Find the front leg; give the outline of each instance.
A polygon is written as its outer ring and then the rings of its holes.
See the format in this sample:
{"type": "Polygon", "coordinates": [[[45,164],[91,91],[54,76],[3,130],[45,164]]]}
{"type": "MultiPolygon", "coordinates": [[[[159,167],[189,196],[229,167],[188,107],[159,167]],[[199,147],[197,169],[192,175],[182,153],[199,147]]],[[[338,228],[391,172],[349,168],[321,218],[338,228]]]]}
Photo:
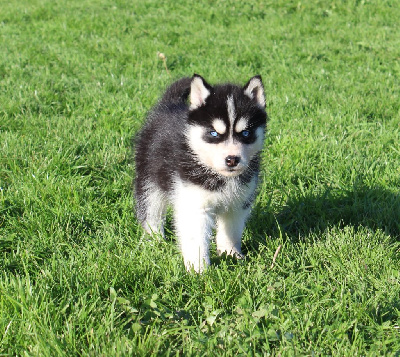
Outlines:
{"type": "Polygon", "coordinates": [[[182,189],[180,193],[176,198],[174,205],[175,226],[177,236],[179,240],[181,250],[184,260],[185,266],[188,271],[193,268],[196,272],[202,272],[206,267],[210,265],[210,256],[209,252],[211,235],[214,222],[214,215],[212,210],[206,208],[205,200],[197,190],[182,189]]]}
{"type": "Polygon", "coordinates": [[[250,212],[250,208],[244,208],[240,207],[240,208],[229,210],[225,212],[220,213],[217,217],[217,230],[216,239],[217,251],[219,255],[225,252],[229,255],[234,256],[240,259],[245,258],[241,251],[241,239],[245,224],[250,212]]]}

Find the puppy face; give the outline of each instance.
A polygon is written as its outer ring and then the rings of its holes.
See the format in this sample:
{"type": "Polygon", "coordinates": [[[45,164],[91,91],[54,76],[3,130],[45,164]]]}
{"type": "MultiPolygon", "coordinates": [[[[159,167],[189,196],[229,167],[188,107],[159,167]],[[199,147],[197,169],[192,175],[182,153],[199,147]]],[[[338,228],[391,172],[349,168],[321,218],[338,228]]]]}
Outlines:
{"type": "Polygon", "coordinates": [[[199,76],[195,75],[192,80],[190,98],[190,109],[188,125],[186,136],[189,147],[203,165],[223,176],[229,177],[238,176],[244,172],[255,155],[262,150],[266,120],[264,92],[260,76],[254,77],[242,88],[229,84],[212,87],[199,76]]]}

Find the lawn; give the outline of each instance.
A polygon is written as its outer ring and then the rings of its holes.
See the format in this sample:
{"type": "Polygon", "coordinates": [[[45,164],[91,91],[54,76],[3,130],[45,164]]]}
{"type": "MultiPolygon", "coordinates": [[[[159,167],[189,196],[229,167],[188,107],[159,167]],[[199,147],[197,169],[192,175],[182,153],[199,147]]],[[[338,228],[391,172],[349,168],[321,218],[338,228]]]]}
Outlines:
{"type": "Polygon", "coordinates": [[[0,356],[245,355],[319,355],[352,356],[400,355],[400,75],[400,2],[387,0],[250,1],[83,0],[0,0],[0,356]],[[212,266],[202,275],[186,273],[170,222],[166,240],[144,238],[133,213],[132,180],[134,176],[131,141],[165,87],[174,79],[199,73],[211,83],[231,81],[243,84],[255,74],[263,76],[270,120],[263,154],[260,192],[243,237],[244,262],[216,256],[214,244],[212,266]],[[157,53],[166,55],[165,63],[157,53]]]}

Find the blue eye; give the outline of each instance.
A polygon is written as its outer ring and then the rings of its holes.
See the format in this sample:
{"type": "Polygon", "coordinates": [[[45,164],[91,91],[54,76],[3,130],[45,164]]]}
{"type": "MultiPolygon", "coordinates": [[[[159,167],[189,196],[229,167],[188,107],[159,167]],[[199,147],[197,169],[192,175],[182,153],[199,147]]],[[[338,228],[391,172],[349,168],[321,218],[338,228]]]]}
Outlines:
{"type": "Polygon", "coordinates": [[[241,132],[242,136],[246,138],[250,136],[250,131],[246,130],[244,130],[241,132]]]}
{"type": "Polygon", "coordinates": [[[218,137],[218,133],[215,131],[211,131],[210,134],[212,137],[218,137]]]}

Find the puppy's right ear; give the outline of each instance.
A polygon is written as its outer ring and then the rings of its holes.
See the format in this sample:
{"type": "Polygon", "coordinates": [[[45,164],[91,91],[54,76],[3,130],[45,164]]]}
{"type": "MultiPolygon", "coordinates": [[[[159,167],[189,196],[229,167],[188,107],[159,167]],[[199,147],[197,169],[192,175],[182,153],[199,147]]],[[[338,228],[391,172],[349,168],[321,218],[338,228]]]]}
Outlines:
{"type": "Polygon", "coordinates": [[[196,109],[205,104],[205,102],[208,97],[211,93],[212,87],[199,75],[195,74],[192,78],[190,92],[190,110],[192,110],[196,109]]]}

